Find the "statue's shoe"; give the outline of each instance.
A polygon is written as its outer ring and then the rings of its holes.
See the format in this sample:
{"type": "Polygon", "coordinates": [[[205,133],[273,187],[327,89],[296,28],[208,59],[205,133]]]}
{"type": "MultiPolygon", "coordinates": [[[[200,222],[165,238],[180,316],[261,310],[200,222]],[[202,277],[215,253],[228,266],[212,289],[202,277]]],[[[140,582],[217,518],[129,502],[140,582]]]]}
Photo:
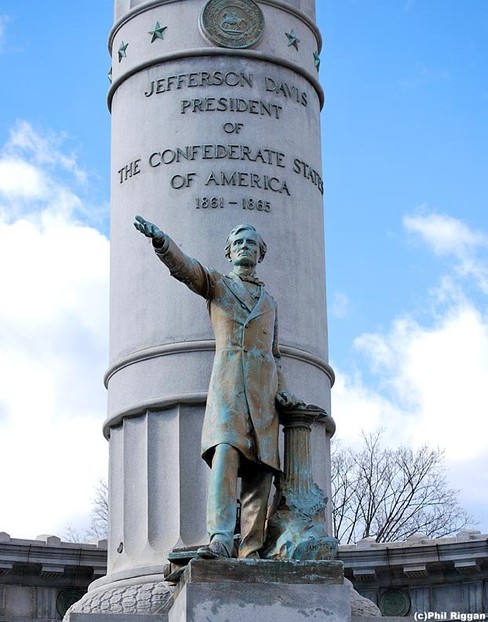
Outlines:
{"type": "Polygon", "coordinates": [[[197,555],[202,558],[207,559],[230,558],[230,555],[227,550],[223,543],[218,540],[213,540],[209,545],[203,546],[197,549],[197,555]]]}

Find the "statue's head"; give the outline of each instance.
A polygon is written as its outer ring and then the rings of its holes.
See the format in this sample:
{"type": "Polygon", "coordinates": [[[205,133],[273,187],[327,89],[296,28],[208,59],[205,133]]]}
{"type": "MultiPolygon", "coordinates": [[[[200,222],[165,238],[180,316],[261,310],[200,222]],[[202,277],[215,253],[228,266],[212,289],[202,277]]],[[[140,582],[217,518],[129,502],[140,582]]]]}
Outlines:
{"type": "Polygon", "coordinates": [[[267,247],[261,236],[251,224],[241,224],[232,229],[227,239],[225,249],[225,255],[228,260],[234,264],[248,262],[252,260],[254,264],[262,262],[266,254],[267,247]],[[251,247],[255,247],[256,253],[243,253],[241,249],[242,245],[246,245],[251,247]],[[246,254],[250,256],[242,258],[246,254]]]}

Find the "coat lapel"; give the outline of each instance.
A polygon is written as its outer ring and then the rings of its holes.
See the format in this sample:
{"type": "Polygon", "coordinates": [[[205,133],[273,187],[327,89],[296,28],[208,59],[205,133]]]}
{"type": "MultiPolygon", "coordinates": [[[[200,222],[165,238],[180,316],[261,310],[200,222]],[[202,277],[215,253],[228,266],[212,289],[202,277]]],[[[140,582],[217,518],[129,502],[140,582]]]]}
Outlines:
{"type": "Polygon", "coordinates": [[[230,291],[246,308],[250,313],[252,310],[254,306],[255,308],[255,303],[252,297],[248,291],[241,284],[237,282],[237,278],[230,275],[226,275],[223,279],[224,283],[230,291]]]}
{"type": "Polygon", "coordinates": [[[264,286],[261,286],[260,290],[260,297],[256,304],[252,310],[248,319],[248,322],[266,313],[270,310],[269,296],[265,290],[264,286]]]}
{"type": "Polygon", "coordinates": [[[232,293],[246,308],[249,312],[249,316],[246,321],[248,322],[262,315],[270,310],[269,297],[263,285],[260,288],[260,295],[258,300],[256,301],[240,281],[239,277],[229,274],[223,278],[225,284],[232,293]]]}

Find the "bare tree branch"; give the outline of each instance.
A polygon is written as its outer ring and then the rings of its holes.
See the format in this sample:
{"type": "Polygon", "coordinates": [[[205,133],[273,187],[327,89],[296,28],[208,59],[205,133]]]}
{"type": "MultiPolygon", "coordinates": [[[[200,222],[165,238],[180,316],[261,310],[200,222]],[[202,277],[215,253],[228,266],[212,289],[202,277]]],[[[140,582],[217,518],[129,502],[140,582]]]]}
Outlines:
{"type": "Polygon", "coordinates": [[[100,479],[95,490],[95,495],[92,501],[92,506],[90,514],[90,521],[87,529],[81,530],[75,527],[70,522],[66,526],[63,538],[66,542],[81,543],[87,542],[94,539],[100,540],[108,537],[108,522],[109,518],[108,495],[108,484],[106,480],[100,479]]]}
{"type": "Polygon", "coordinates": [[[90,524],[87,535],[101,539],[107,538],[108,534],[109,513],[108,496],[108,485],[107,480],[100,479],[97,486],[90,516],[90,524]]]}
{"type": "Polygon", "coordinates": [[[460,506],[458,500],[459,490],[449,489],[445,476],[444,451],[423,446],[416,450],[403,446],[393,450],[383,447],[381,441],[383,432],[380,430],[368,435],[363,434],[363,448],[357,451],[339,446],[333,447],[332,464],[332,483],[333,523],[334,535],[343,543],[351,543],[367,537],[374,537],[377,542],[382,542],[403,540],[417,532],[421,532],[432,538],[454,534],[474,522],[460,506]]]}

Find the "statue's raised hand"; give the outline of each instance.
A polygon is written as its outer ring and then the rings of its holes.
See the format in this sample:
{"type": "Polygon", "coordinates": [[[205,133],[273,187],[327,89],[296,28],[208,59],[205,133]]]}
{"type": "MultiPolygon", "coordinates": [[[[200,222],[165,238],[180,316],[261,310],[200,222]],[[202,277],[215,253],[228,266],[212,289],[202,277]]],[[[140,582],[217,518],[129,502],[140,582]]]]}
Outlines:
{"type": "Polygon", "coordinates": [[[163,231],[159,229],[156,225],[146,220],[142,216],[136,215],[134,224],[135,228],[146,236],[153,239],[160,240],[165,240],[165,235],[163,231]]]}

